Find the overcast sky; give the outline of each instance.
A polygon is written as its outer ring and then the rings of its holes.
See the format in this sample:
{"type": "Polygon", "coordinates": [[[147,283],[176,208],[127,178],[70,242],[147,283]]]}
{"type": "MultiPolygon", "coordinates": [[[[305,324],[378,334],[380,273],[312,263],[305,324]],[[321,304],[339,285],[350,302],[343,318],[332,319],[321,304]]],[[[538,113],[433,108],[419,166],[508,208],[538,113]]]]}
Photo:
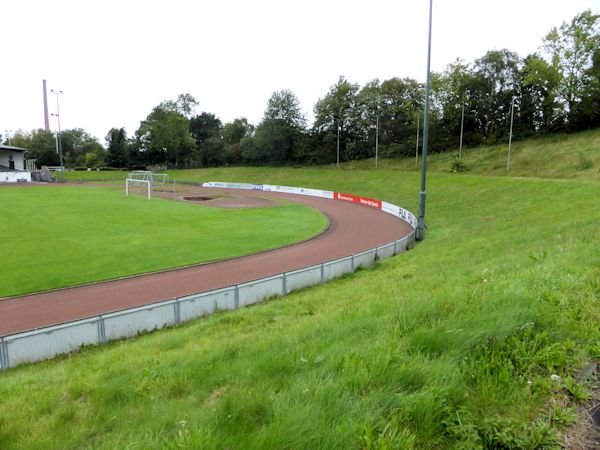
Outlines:
{"type": "MultiPolygon", "coordinates": [[[[422,0],[291,0],[147,1],[119,0],[52,1],[8,0],[0,4],[3,66],[0,77],[0,131],[43,128],[42,80],[47,79],[48,89],[64,90],[60,98],[61,129],[81,127],[103,141],[110,127],[124,127],[131,136],[154,106],[181,93],[190,93],[200,102],[197,111],[214,112],[224,123],[243,116],[255,125],[262,117],[269,96],[275,90],[290,89],[297,95],[310,122],[314,104],[342,74],[350,81],[361,85],[375,78],[411,77],[424,82],[426,71],[428,0],[422,0]]],[[[440,71],[457,58],[471,62],[489,50],[506,48],[516,51],[523,57],[539,49],[543,37],[549,30],[588,8],[600,13],[600,0],[434,0],[432,56],[432,70],[440,71]]],[[[49,92],[50,112],[56,112],[56,97],[49,92]]],[[[51,129],[57,127],[51,116],[51,129]]]]}

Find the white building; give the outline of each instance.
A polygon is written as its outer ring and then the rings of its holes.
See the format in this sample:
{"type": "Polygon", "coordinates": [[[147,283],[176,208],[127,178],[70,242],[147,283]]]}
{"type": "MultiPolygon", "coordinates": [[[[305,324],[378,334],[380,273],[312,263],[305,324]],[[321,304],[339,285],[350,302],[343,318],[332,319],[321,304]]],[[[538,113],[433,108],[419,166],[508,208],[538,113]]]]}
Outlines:
{"type": "Polygon", "coordinates": [[[22,148],[4,145],[0,145],[0,183],[13,182],[31,181],[31,173],[26,171],[25,154],[26,150],[22,148]]]}

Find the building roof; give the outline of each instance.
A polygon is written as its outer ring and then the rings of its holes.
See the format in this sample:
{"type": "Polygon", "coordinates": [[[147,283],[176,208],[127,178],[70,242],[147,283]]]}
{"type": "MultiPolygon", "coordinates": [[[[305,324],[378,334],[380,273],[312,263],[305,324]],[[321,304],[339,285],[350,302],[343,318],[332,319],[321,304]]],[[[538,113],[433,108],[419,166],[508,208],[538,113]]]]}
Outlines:
{"type": "Polygon", "coordinates": [[[15,151],[19,151],[23,152],[28,150],[23,148],[11,146],[5,145],[1,145],[0,143],[0,150],[15,151]]]}

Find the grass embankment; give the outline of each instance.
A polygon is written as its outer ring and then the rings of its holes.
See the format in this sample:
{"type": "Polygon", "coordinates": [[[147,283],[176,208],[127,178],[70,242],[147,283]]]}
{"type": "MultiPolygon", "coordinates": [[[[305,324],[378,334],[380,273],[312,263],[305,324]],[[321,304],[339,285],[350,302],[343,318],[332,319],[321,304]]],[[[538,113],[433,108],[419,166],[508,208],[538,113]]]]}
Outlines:
{"type": "MultiPolygon", "coordinates": [[[[0,448],[323,448],[536,448],[557,446],[562,428],[574,418],[573,410],[564,408],[566,400],[585,398],[587,383],[576,378],[578,369],[600,355],[600,226],[599,184],[595,182],[524,179],[431,174],[428,186],[428,238],[410,252],[380,263],[379,267],[255,307],[202,319],[175,330],[162,331],[130,341],[87,349],[80,354],[0,373],[0,448]]],[[[386,199],[416,211],[418,175],[399,171],[335,171],[327,169],[218,169],[188,173],[190,178],[279,183],[334,189],[386,199]]]]}
{"type": "MultiPolygon", "coordinates": [[[[461,161],[466,165],[469,173],[501,176],[534,177],[564,179],[577,179],[600,180],[600,129],[576,134],[559,134],[531,140],[512,142],[510,170],[507,170],[508,143],[474,148],[463,148],[461,161]]],[[[454,161],[458,154],[458,148],[451,152],[435,153],[434,145],[428,158],[428,170],[439,172],[450,172],[454,161]]],[[[414,157],[397,160],[383,159],[380,163],[380,168],[397,169],[405,171],[421,171],[421,156],[416,165],[414,157]]],[[[347,169],[370,169],[374,167],[374,159],[345,164],[347,169]]]]}
{"type": "Polygon", "coordinates": [[[6,255],[0,261],[0,297],[15,295],[108,279],[247,254],[296,242],[317,234],[327,226],[327,219],[318,212],[299,204],[283,202],[273,207],[240,209],[226,209],[203,207],[199,205],[154,198],[149,201],[142,196],[124,196],[122,188],[104,187],[41,186],[24,188],[18,187],[0,189],[0,203],[7,214],[0,215],[0,225],[6,236],[0,242],[0,255],[6,255]]]}
{"type": "MultiPolygon", "coordinates": [[[[463,149],[461,161],[466,165],[469,174],[477,174],[516,177],[535,177],[539,178],[600,180],[600,129],[574,134],[558,134],[536,139],[514,142],[511,151],[511,171],[506,171],[508,148],[508,143],[497,145],[463,149]]],[[[428,158],[428,172],[451,173],[453,163],[458,155],[458,148],[452,151],[437,154],[433,145],[428,158]]],[[[66,172],[66,179],[72,181],[82,180],[87,181],[100,181],[125,180],[128,171],[90,171],[88,172],[66,172]]],[[[207,176],[228,176],[233,180],[238,173],[245,174],[233,168],[226,171],[217,170],[208,172],[204,171],[170,171],[171,178],[199,182],[208,181],[207,176]]],[[[401,159],[383,159],[378,162],[381,169],[421,173],[421,155],[417,164],[413,156],[401,159]]],[[[341,167],[345,170],[373,170],[375,163],[374,159],[343,163],[341,167]]],[[[284,168],[285,177],[278,178],[283,183],[289,184],[287,173],[284,168]]],[[[269,174],[273,172],[256,170],[251,174],[269,174]]],[[[338,170],[332,165],[326,169],[338,170]]]]}

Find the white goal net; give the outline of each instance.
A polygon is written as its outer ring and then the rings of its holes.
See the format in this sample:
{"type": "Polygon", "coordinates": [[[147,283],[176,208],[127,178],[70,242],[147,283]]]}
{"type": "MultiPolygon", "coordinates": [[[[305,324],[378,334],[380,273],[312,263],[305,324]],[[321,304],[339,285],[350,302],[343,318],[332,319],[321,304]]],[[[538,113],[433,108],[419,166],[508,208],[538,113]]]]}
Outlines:
{"type": "Polygon", "coordinates": [[[132,193],[146,195],[149,200],[152,196],[153,186],[166,186],[169,182],[169,174],[158,174],[151,171],[143,171],[139,170],[137,171],[133,171],[129,173],[125,181],[125,185],[126,195],[128,196],[132,193]]]}
{"type": "Polygon", "coordinates": [[[152,189],[151,184],[152,184],[149,180],[145,180],[130,178],[125,179],[125,185],[126,195],[128,196],[131,194],[141,192],[146,194],[148,199],[152,198],[151,197],[152,189]]]}
{"type": "Polygon", "coordinates": [[[131,180],[139,180],[148,181],[152,184],[157,185],[163,185],[168,183],[169,179],[169,174],[158,174],[151,171],[139,171],[134,171],[129,173],[127,178],[131,180]]]}

